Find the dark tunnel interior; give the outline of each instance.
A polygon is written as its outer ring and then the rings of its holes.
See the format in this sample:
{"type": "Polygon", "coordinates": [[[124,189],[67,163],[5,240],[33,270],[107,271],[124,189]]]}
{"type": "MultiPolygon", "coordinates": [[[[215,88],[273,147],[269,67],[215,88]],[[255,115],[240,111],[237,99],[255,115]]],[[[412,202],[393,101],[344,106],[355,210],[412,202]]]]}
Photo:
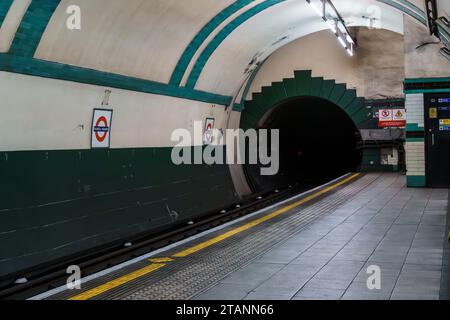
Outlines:
{"type": "Polygon", "coordinates": [[[280,168],[278,174],[274,176],[262,176],[258,165],[246,165],[246,174],[253,191],[257,192],[264,191],[297,183],[303,186],[308,187],[329,181],[346,173],[358,170],[362,157],[360,148],[361,138],[359,132],[351,118],[341,108],[326,100],[314,97],[298,97],[283,101],[270,110],[259,123],[258,128],[263,129],[280,129],[280,168]]]}

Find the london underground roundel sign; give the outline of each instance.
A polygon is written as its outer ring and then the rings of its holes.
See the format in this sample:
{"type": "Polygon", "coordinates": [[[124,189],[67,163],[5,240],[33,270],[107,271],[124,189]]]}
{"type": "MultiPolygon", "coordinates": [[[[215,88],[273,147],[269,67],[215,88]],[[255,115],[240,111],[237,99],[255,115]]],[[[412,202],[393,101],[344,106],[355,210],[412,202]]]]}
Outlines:
{"type": "Polygon", "coordinates": [[[111,121],[112,123],[112,110],[100,109],[94,109],[94,113],[92,125],[92,131],[91,136],[92,134],[91,142],[92,148],[110,148],[111,121]]]}

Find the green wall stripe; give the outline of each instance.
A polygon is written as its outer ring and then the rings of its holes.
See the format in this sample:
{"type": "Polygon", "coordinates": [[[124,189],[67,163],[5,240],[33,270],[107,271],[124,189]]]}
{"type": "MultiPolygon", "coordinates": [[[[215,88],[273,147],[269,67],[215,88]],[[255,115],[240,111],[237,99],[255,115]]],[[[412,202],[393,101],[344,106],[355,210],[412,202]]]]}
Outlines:
{"type": "Polygon", "coordinates": [[[409,132],[424,132],[424,127],[420,127],[417,123],[407,123],[406,127],[406,131],[409,132]]]}
{"type": "Polygon", "coordinates": [[[406,142],[424,142],[425,140],[425,138],[421,137],[423,138],[406,138],[406,142]]]}
{"type": "MultiPolygon", "coordinates": [[[[413,4],[409,3],[409,8],[406,7],[396,2],[389,0],[377,0],[377,1],[391,6],[411,16],[420,22],[425,25],[427,25],[427,22],[426,17],[424,12],[420,10],[422,12],[416,12],[410,9],[413,4]]],[[[405,3],[407,2],[406,0],[405,3]]]]}
{"type": "Polygon", "coordinates": [[[13,2],[13,0],[2,0],[0,3],[0,27],[1,27],[6,16],[13,2]]]}
{"type": "Polygon", "coordinates": [[[61,0],[32,0],[21,22],[10,49],[11,54],[30,57],[33,57],[48,23],[61,0]]]}
{"type": "Polygon", "coordinates": [[[434,78],[411,78],[405,79],[405,83],[409,84],[412,83],[421,83],[446,82],[450,82],[450,77],[438,77],[434,78]]]}
{"type": "Polygon", "coordinates": [[[410,187],[425,187],[426,185],[426,177],[424,176],[407,176],[407,186],[410,187]]]}
{"type": "Polygon", "coordinates": [[[425,17],[426,15],[426,13],[420,8],[414,4],[406,0],[395,0],[398,2],[402,4],[407,7],[408,7],[412,10],[418,12],[416,13],[420,14],[425,17]]]}
{"type": "Polygon", "coordinates": [[[193,69],[190,74],[186,86],[188,88],[194,88],[203,69],[209,59],[215,51],[226,38],[235,30],[242,24],[261,12],[273,6],[285,1],[287,0],[268,0],[259,4],[245,12],[236,18],[221,30],[207,46],[201,54],[195,64],[193,69]]]}
{"type": "Polygon", "coordinates": [[[410,94],[427,93],[443,93],[450,92],[450,88],[445,88],[447,89],[424,89],[406,90],[403,92],[406,94],[410,94]]]}
{"type": "Polygon", "coordinates": [[[146,80],[85,68],[40,60],[27,57],[14,56],[7,54],[0,54],[0,71],[12,72],[22,74],[47,78],[56,79],[94,85],[104,86],[133,91],[147,93],[162,95],[216,104],[223,106],[227,106],[231,103],[232,97],[197,90],[182,88],[152,81],[146,80]]]}
{"type": "Polygon", "coordinates": [[[182,79],[188,67],[190,62],[198,50],[204,42],[216,28],[232,15],[252,2],[254,0],[238,0],[223,10],[218,14],[202,28],[200,32],[196,35],[185,50],[182,56],[178,62],[172,75],[169,84],[174,85],[180,85],[182,79]]]}

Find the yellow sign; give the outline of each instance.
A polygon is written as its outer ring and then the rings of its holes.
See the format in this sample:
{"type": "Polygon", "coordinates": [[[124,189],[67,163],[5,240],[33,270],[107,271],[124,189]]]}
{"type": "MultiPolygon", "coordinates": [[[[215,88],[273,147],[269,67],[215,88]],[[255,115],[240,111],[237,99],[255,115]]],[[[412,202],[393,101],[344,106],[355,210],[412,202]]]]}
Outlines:
{"type": "Polygon", "coordinates": [[[439,121],[440,125],[450,125],[450,119],[440,119],[439,121]]]}
{"type": "Polygon", "coordinates": [[[432,119],[437,119],[438,115],[437,110],[437,108],[430,108],[429,111],[429,118],[432,119]]]}

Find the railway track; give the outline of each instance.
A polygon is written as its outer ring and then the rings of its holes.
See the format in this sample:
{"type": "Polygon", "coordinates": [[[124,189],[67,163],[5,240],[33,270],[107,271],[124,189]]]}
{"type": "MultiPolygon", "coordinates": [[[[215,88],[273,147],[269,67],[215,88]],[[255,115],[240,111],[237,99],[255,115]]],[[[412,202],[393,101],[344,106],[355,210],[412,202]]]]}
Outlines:
{"type": "Polygon", "coordinates": [[[43,265],[0,281],[0,300],[23,300],[64,285],[68,277],[67,270],[68,266],[77,265],[83,272],[83,277],[99,272],[176,242],[190,237],[251,213],[313,188],[319,184],[312,184],[307,186],[296,184],[283,188],[253,195],[224,209],[206,213],[195,221],[183,221],[175,227],[155,234],[141,234],[131,238],[125,239],[101,248],[69,257],[63,260],[56,261],[50,265],[43,265]],[[27,283],[17,284],[13,283],[18,277],[27,279],[27,283]]]}

